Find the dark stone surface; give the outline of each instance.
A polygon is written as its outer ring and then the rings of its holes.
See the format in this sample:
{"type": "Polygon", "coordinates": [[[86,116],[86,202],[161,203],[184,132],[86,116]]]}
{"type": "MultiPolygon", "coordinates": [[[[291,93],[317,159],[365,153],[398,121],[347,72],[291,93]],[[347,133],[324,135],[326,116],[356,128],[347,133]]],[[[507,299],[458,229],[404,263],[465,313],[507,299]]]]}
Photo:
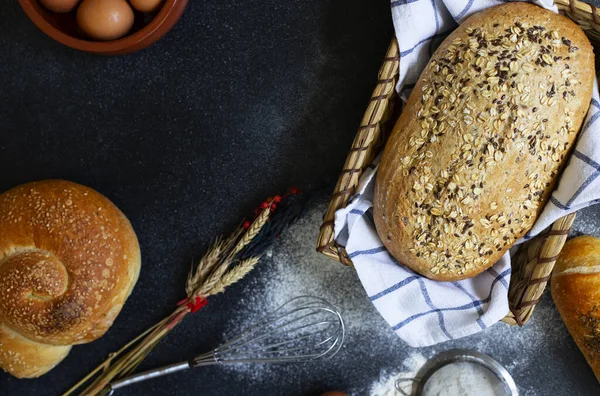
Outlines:
{"type": "MultiPolygon", "coordinates": [[[[229,232],[242,216],[248,214],[267,196],[285,190],[292,184],[307,190],[334,183],[376,80],[379,67],[393,33],[388,2],[324,0],[203,1],[192,0],[179,24],[159,43],[139,53],[121,57],[98,57],[66,48],[49,39],[30,22],[15,0],[4,3],[0,15],[1,88],[0,93],[0,192],[27,181],[48,178],[63,178],[89,185],[113,200],[130,218],[139,236],[144,259],[141,278],[130,300],[109,333],[98,342],[74,348],[67,360],[45,377],[21,382],[0,373],[0,394],[55,394],[68,388],[129,339],[164,316],[184,294],[183,287],[192,257],[201,253],[214,235],[229,232]]],[[[239,297],[234,290],[213,300],[203,316],[189,321],[152,357],[155,364],[186,357],[179,348],[175,354],[172,344],[210,348],[219,340],[228,307],[239,297]]],[[[152,384],[159,394],[187,394],[190,390],[239,393],[244,386],[243,377],[233,381],[212,371],[210,377],[194,376],[152,384]]],[[[311,386],[292,382],[286,387],[291,394],[311,386]]],[[[273,386],[266,384],[252,393],[260,394],[273,386]]]]}
{"type": "MultiPolygon", "coordinates": [[[[170,312],[183,295],[183,286],[191,259],[201,254],[213,235],[227,232],[264,197],[294,185],[310,191],[334,183],[374,84],[378,68],[392,34],[388,2],[319,0],[241,2],[243,1],[192,1],[180,22],[169,35],[153,47],[129,56],[106,58],[77,52],[57,44],[36,29],[14,1],[4,3],[0,16],[0,84],[0,191],[36,179],[63,178],[89,185],[109,197],[128,215],[138,233],[144,259],[140,282],[109,334],[94,343],[75,347],[67,359],[49,374],[37,380],[18,380],[0,372],[0,395],[35,395],[58,394],[80,379],[112,352],[170,312]]],[[[347,345],[343,360],[326,367],[282,372],[281,378],[250,382],[241,374],[228,374],[214,368],[151,382],[121,394],[252,394],[311,395],[331,388],[366,389],[380,370],[402,361],[398,354],[393,362],[389,353],[353,353],[353,345],[347,345]]],[[[170,363],[215,346],[245,289],[241,285],[216,298],[197,316],[189,319],[169,337],[148,360],[147,367],[170,363]]],[[[563,327],[563,345],[550,360],[539,350],[539,364],[528,368],[535,379],[528,389],[549,389],[559,370],[552,359],[564,359],[563,365],[578,368],[559,381],[572,381],[577,394],[587,394],[594,379],[563,327]]],[[[268,265],[252,276],[269,277],[268,265]]],[[[503,352],[505,365],[509,363],[511,352],[503,352]]],[[[374,345],[376,351],[386,351],[386,345],[374,345]]],[[[403,343],[396,339],[394,348],[403,349],[403,343]]]]}

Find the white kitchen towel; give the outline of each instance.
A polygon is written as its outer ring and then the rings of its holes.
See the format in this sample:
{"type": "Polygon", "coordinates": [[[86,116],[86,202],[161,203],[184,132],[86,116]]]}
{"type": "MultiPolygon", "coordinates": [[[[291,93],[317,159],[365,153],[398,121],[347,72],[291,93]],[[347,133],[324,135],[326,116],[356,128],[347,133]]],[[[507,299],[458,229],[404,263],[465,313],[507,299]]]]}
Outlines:
{"type": "MultiPolygon", "coordinates": [[[[412,347],[427,346],[476,333],[497,322],[508,313],[507,296],[511,270],[509,253],[491,268],[474,278],[456,282],[436,282],[419,275],[398,263],[390,256],[377,235],[372,218],[372,199],[378,158],[364,173],[360,180],[356,195],[348,206],[336,213],[335,225],[336,241],[345,246],[365,289],[373,303],[395,332],[412,347]]],[[[437,46],[455,27],[473,13],[504,2],[488,0],[395,0],[390,3],[401,56],[398,91],[403,100],[407,99],[414,84],[437,46]]],[[[560,217],[600,201],[600,122],[595,122],[600,116],[600,103],[596,82],[589,112],[568,165],[562,175],[557,188],[532,229],[520,242],[535,236],[560,217]]],[[[552,1],[544,0],[535,3],[556,12],[557,10],[552,1]]]]}

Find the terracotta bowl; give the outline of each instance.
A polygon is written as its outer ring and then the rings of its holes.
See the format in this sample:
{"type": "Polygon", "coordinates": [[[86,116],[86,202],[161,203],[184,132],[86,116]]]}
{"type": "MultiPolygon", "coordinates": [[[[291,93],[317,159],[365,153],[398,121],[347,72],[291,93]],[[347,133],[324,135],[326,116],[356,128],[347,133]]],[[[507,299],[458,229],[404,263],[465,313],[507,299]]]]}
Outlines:
{"type": "Polygon", "coordinates": [[[63,14],[54,13],[46,9],[36,0],[19,0],[20,4],[28,16],[42,31],[55,40],[67,46],[87,52],[106,55],[117,55],[131,53],[145,48],[159,40],[174,26],[181,16],[189,0],[165,0],[163,6],[151,16],[145,15],[135,11],[135,22],[129,35],[113,41],[95,41],[89,40],[76,24],[75,11],[63,14]]]}

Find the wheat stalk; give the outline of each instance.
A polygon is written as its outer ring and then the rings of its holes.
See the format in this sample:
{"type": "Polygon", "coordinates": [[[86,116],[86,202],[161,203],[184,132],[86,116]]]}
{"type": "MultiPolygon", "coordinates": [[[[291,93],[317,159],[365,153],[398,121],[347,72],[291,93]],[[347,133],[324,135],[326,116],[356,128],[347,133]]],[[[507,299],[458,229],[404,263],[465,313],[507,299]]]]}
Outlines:
{"type": "Polygon", "coordinates": [[[232,264],[236,261],[235,256],[240,252],[257,236],[268,220],[271,212],[269,203],[269,207],[263,210],[246,231],[241,236],[238,241],[228,254],[224,257],[222,262],[202,284],[199,288],[188,294],[191,298],[197,296],[206,297],[212,294],[211,291],[220,283],[232,264]]]}
{"type": "Polygon", "coordinates": [[[223,250],[226,244],[221,238],[217,238],[208,251],[201,259],[198,264],[194,272],[194,265],[191,267],[186,284],[186,295],[191,296],[195,290],[197,290],[201,285],[210,271],[218,262],[219,257],[223,250]]]}
{"type": "Polygon", "coordinates": [[[219,281],[214,284],[213,288],[209,291],[209,295],[213,295],[224,292],[226,288],[239,281],[247,275],[251,271],[252,271],[259,261],[261,259],[258,257],[252,257],[242,261],[237,265],[230,271],[225,274],[219,281]]]}
{"type": "Polygon", "coordinates": [[[244,230],[239,228],[225,240],[220,237],[217,238],[210,247],[207,253],[204,255],[196,266],[192,265],[186,284],[186,293],[190,299],[196,295],[200,295],[199,291],[204,283],[205,283],[209,274],[216,269],[216,267],[222,264],[222,256],[229,256],[232,247],[242,234],[244,230]],[[194,272],[194,267],[196,268],[194,272]]]}
{"type": "Polygon", "coordinates": [[[247,228],[240,227],[226,239],[217,238],[211,245],[208,251],[200,260],[196,266],[192,266],[187,279],[185,290],[188,297],[173,313],[145,332],[116,353],[110,355],[106,361],[67,392],[64,396],[70,395],[97,375],[90,385],[84,390],[82,394],[93,396],[101,394],[109,389],[109,384],[117,378],[121,378],[135,370],[138,366],[160,341],[192,311],[192,305],[197,297],[204,298],[216,294],[224,292],[226,288],[239,281],[255,268],[260,258],[256,257],[242,258],[238,254],[254,240],[268,221],[272,210],[273,200],[263,203],[263,209],[256,218],[247,228]]]}
{"type": "Polygon", "coordinates": [[[242,236],[232,252],[232,256],[234,256],[238,253],[245,247],[257,236],[260,231],[264,226],[268,220],[271,213],[271,206],[273,201],[271,201],[266,209],[263,210],[250,226],[246,232],[242,236]]]}

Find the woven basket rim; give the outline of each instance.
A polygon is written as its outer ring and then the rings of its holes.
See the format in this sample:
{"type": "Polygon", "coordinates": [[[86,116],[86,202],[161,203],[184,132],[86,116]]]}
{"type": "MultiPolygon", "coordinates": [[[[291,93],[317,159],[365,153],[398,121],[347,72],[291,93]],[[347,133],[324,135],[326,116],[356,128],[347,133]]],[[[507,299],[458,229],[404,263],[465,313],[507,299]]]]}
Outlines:
{"type": "MultiPolygon", "coordinates": [[[[317,252],[351,267],[352,262],[344,247],[336,243],[334,236],[334,219],[336,211],[345,207],[354,194],[360,177],[363,171],[371,162],[385,141],[390,121],[394,121],[392,109],[399,106],[400,101],[395,92],[395,86],[398,79],[398,68],[401,60],[395,37],[387,51],[380,69],[377,83],[335,188],[330,200],[320,228],[317,244],[317,252]]],[[[557,258],[566,240],[576,214],[572,213],[560,218],[546,231],[520,246],[519,252],[513,262],[509,295],[510,311],[503,320],[507,323],[521,326],[528,321],[549,280],[557,258]],[[534,252],[527,248],[535,246],[534,252]]],[[[600,44],[600,19],[595,6],[578,0],[554,0],[559,11],[578,23],[586,32],[592,41],[596,41],[600,44]]]]}

